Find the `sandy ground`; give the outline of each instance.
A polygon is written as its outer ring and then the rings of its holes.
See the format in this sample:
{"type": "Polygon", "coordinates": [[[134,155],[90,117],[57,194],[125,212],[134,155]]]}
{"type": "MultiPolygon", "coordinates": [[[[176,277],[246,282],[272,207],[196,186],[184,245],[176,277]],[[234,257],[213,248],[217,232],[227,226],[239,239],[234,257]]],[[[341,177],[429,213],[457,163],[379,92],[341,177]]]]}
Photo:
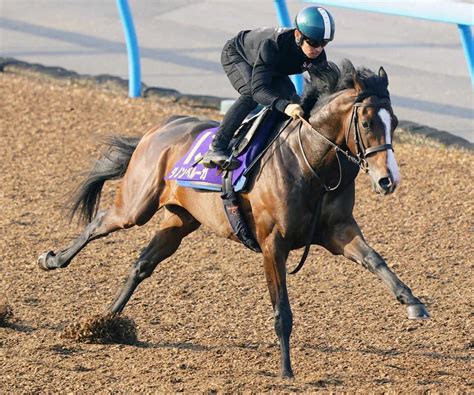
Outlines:
{"type": "MultiPolygon", "coordinates": [[[[295,380],[279,379],[279,354],[260,256],[231,241],[217,238],[204,228],[189,236],[176,254],[158,267],[153,276],[142,284],[124,312],[137,323],[139,343],[132,345],[107,345],[78,343],[61,338],[65,325],[103,311],[115,295],[130,265],[154,234],[159,215],[143,227],[117,233],[89,245],[67,269],[50,272],[39,271],[35,263],[39,253],[66,245],[81,229],[70,224],[61,208],[65,196],[72,191],[98,154],[97,137],[113,133],[139,135],[168,115],[177,113],[218,117],[215,112],[138,99],[132,100],[115,93],[0,73],[1,125],[0,301],[5,301],[14,309],[12,324],[0,328],[0,392],[126,392],[137,391],[158,392],[312,392],[316,391],[473,392],[472,362],[473,278],[472,273],[473,155],[459,150],[443,150],[405,143],[395,146],[404,181],[395,195],[385,198],[373,194],[366,176],[358,177],[356,216],[372,246],[380,252],[399,275],[427,305],[433,319],[421,322],[407,321],[405,311],[374,276],[361,267],[314,246],[303,272],[289,279],[289,291],[294,317],[292,351],[295,380]]],[[[105,188],[103,203],[111,202],[113,183],[105,188]]],[[[301,251],[292,255],[293,265],[301,251]]]]}

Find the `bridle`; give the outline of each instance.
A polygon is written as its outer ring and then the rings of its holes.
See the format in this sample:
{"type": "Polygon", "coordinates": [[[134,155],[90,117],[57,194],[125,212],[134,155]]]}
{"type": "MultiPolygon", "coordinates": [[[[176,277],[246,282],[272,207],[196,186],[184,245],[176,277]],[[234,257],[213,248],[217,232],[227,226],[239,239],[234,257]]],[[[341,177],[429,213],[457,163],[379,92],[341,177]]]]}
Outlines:
{"type": "Polygon", "coordinates": [[[391,144],[383,144],[369,147],[365,147],[361,135],[358,119],[358,113],[357,109],[360,108],[366,107],[382,108],[390,104],[390,100],[388,98],[384,98],[385,100],[379,103],[366,103],[358,102],[354,103],[351,118],[351,122],[347,130],[345,135],[346,145],[348,144],[349,135],[351,128],[352,124],[354,124],[354,137],[356,153],[356,156],[360,162],[359,166],[365,171],[369,170],[368,169],[368,165],[366,159],[366,157],[374,153],[390,149],[394,150],[391,144]]]}
{"type": "Polygon", "coordinates": [[[368,147],[364,145],[359,126],[358,117],[358,109],[364,107],[382,108],[387,106],[390,102],[389,98],[383,98],[383,102],[377,103],[363,103],[362,100],[372,95],[368,94],[363,96],[358,97],[352,107],[351,121],[345,133],[345,146],[348,147],[349,137],[352,128],[353,132],[355,145],[355,155],[350,152],[349,149],[345,150],[341,147],[326,137],[317,130],[306,120],[302,116],[298,115],[299,120],[309,129],[314,132],[321,138],[331,145],[336,153],[339,169],[339,182],[334,186],[328,186],[322,182],[320,177],[310,164],[303,147],[301,136],[301,126],[298,131],[299,146],[306,164],[312,174],[322,185],[326,191],[334,191],[339,187],[342,181],[342,168],[338,152],[342,153],[349,161],[359,166],[362,171],[367,172],[369,170],[366,158],[370,155],[377,152],[391,149],[393,150],[392,144],[384,144],[368,147]]]}

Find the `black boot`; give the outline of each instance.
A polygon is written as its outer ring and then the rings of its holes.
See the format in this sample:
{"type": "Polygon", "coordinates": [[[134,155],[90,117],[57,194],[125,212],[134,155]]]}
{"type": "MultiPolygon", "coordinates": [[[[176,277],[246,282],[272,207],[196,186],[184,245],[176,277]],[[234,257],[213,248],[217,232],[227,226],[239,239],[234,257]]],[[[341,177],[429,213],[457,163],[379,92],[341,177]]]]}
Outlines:
{"type": "Polygon", "coordinates": [[[235,158],[231,157],[231,152],[228,147],[232,135],[227,136],[220,130],[218,130],[209,150],[204,156],[200,163],[205,167],[209,168],[213,168],[218,167],[224,170],[234,170],[241,166],[241,161],[235,158]]]}
{"type": "Polygon", "coordinates": [[[245,118],[258,104],[253,99],[250,92],[250,87],[248,87],[248,95],[241,95],[227,111],[211,145],[210,149],[204,156],[201,162],[203,166],[210,168],[218,167],[224,170],[233,170],[239,167],[241,163],[237,158],[231,158],[231,152],[228,147],[234,133],[245,118]]]}

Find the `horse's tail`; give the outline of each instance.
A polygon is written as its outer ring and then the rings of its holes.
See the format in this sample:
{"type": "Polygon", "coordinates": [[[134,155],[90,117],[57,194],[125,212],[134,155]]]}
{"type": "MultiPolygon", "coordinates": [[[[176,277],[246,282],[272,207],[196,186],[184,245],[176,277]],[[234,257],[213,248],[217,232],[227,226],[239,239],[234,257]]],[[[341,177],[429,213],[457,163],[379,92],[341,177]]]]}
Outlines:
{"type": "Polygon", "coordinates": [[[96,161],[92,169],[84,181],[78,187],[71,200],[70,216],[71,220],[78,213],[79,220],[88,223],[93,219],[98,211],[102,188],[106,181],[121,178],[126,172],[130,159],[138,144],[140,137],[131,137],[111,136],[104,140],[108,148],[103,156],[96,161]]]}

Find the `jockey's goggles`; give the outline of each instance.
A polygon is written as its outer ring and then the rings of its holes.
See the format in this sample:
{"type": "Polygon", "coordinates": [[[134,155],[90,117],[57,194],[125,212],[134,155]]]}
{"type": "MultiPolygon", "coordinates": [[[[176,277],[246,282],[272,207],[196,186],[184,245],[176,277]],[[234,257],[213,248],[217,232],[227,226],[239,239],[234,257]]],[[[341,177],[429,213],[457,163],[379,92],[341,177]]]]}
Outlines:
{"type": "Polygon", "coordinates": [[[324,47],[330,42],[329,40],[315,41],[310,39],[305,36],[303,36],[304,41],[309,45],[314,48],[324,47]]]}

